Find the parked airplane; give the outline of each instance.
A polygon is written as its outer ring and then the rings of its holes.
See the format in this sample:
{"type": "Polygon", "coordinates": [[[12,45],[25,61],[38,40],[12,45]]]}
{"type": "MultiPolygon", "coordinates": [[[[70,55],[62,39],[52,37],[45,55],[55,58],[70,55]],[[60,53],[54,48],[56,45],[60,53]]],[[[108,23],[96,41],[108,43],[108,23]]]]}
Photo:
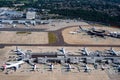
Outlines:
{"type": "Polygon", "coordinates": [[[7,62],[4,66],[3,64],[3,68],[4,70],[8,69],[12,69],[17,70],[20,66],[21,65],[26,62],[22,61],[18,61],[16,62],[7,62]]]}
{"type": "Polygon", "coordinates": [[[90,71],[95,69],[93,68],[91,68],[87,66],[89,65],[85,65],[84,72],[90,72],[90,71]]]}
{"type": "Polygon", "coordinates": [[[83,29],[80,25],[79,27],[81,30],[82,31],[86,32],[89,36],[90,34],[92,38],[94,36],[98,36],[104,38],[105,38],[106,34],[104,33],[107,31],[99,29],[95,29],[95,27],[92,28],[88,30],[87,29],[83,29]]]}
{"type": "Polygon", "coordinates": [[[90,51],[89,53],[88,51],[85,47],[80,51],[82,51],[82,55],[84,55],[89,56],[90,54],[89,55],[90,51]]]}
{"type": "Polygon", "coordinates": [[[81,31],[87,32],[88,30],[87,29],[83,29],[80,25],[79,28],[81,31]]]}
{"type": "Polygon", "coordinates": [[[119,64],[117,68],[118,72],[120,72],[120,66],[119,64]]]}
{"type": "Polygon", "coordinates": [[[27,27],[29,27],[31,26],[27,23],[25,23],[23,24],[27,27]]]}
{"type": "Polygon", "coordinates": [[[97,50],[94,52],[96,54],[93,54],[100,57],[102,53],[102,51],[97,50]]]}
{"type": "Polygon", "coordinates": [[[31,23],[34,27],[36,25],[36,21],[30,21],[30,25],[31,23]]]}
{"type": "Polygon", "coordinates": [[[77,34],[77,32],[73,31],[68,32],[71,34],[77,34]]]}
{"type": "Polygon", "coordinates": [[[43,21],[45,20],[41,21],[41,24],[49,24],[49,21],[43,21]]]}
{"type": "Polygon", "coordinates": [[[110,32],[110,36],[116,38],[120,38],[120,32],[110,32]]]}
{"type": "Polygon", "coordinates": [[[120,60],[118,59],[114,59],[113,62],[115,64],[120,65],[120,60]]]}
{"type": "Polygon", "coordinates": [[[16,52],[17,55],[25,55],[26,53],[21,50],[21,49],[16,46],[16,50],[13,52],[16,52]]]}
{"type": "Polygon", "coordinates": [[[12,24],[12,27],[15,28],[16,28],[16,24],[12,24]]]}
{"type": "Polygon", "coordinates": [[[110,53],[112,55],[119,56],[120,54],[120,52],[116,52],[112,47],[108,50],[107,49],[107,53],[110,53]]]}
{"type": "Polygon", "coordinates": [[[65,57],[67,57],[66,51],[65,48],[61,48],[59,51],[63,54],[64,54],[65,57]]]}
{"type": "Polygon", "coordinates": [[[33,64],[32,67],[32,71],[36,71],[37,68],[36,64],[33,64]]]}
{"type": "Polygon", "coordinates": [[[53,67],[55,66],[51,63],[52,64],[45,64],[50,67],[46,68],[47,69],[49,69],[49,71],[53,71],[53,69],[57,69],[53,67]]]}
{"type": "Polygon", "coordinates": [[[81,27],[81,26],[78,27],[80,28],[74,31],[71,31],[68,33],[73,34],[81,33],[81,30],[84,31],[81,27]]]}
{"type": "Polygon", "coordinates": [[[50,71],[53,71],[54,67],[54,65],[52,64],[48,65],[50,66],[50,69],[49,67],[50,71]]]}
{"type": "Polygon", "coordinates": [[[116,71],[120,72],[120,65],[114,65],[113,68],[114,66],[115,70],[118,70],[116,71]]]}
{"type": "Polygon", "coordinates": [[[66,65],[65,66],[64,70],[65,68],[67,72],[71,71],[72,69],[76,69],[70,66],[72,65],[68,64],[66,65]]]}

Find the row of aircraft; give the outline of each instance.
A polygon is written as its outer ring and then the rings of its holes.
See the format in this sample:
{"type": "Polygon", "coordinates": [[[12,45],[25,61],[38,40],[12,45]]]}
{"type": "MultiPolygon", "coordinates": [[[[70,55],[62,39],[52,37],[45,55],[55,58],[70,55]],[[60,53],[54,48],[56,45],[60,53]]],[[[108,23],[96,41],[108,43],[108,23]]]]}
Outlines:
{"type": "MultiPolygon", "coordinates": [[[[72,70],[76,68],[74,67],[72,67],[71,64],[65,63],[67,64],[63,64],[64,67],[61,69],[65,69],[66,72],[72,71],[72,70]]],[[[84,70],[84,72],[90,72],[90,71],[95,69],[90,67],[87,65],[82,66],[85,67],[78,70],[81,71],[79,70],[84,70]]],[[[55,65],[54,66],[51,62],[51,64],[48,64],[46,65],[50,67],[46,68],[47,69],[50,71],[54,71],[53,70],[58,68],[54,67],[55,65]]],[[[105,69],[104,65],[103,67],[102,65],[102,69],[105,69]]]]}
{"type": "MultiPolygon", "coordinates": [[[[120,53],[120,51],[116,52],[112,47],[110,49],[105,51],[106,53],[110,53],[109,54],[118,56],[120,53]]],[[[18,55],[24,55],[25,57],[25,52],[20,49],[21,48],[16,47],[16,50],[13,51],[18,55]]],[[[83,49],[78,49],[81,50],[83,55],[89,56],[90,54],[90,53],[87,49],[85,46],[83,49]]],[[[60,51],[60,52],[66,56],[68,56],[66,55],[70,52],[66,52],[65,48],[62,48],[58,50],[60,51]]]]}
{"type": "MultiPolygon", "coordinates": [[[[3,65],[4,66],[0,68],[4,71],[8,69],[11,69],[15,71],[20,68],[21,65],[25,63],[24,61],[18,61],[14,62],[7,62],[7,63],[3,65]]],[[[66,64],[64,65],[65,67],[61,69],[65,69],[66,72],[68,72],[72,70],[72,69],[76,69],[69,64],[66,64]]],[[[47,64],[48,68],[44,68],[47,69],[49,70],[47,71],[53,71],[53,70],[58,68],[55,68],[53,64],[51,63],[52,64],[47,64]]],[[[80,69],[86,71],[84,72],[88,72],[94,69],[92,68],[91,68],[86,65],[85,65],[83,69],[80,69]]],[[[34,64],[32,70],[35,71],[37,70],[36,64],[35,66],[34,64]]]]}
{"type": "MultiPolygon", "coordinates": [[[[26,63],[26,61],[22,60],[18,61],[10,62],[6,62],[1,68],[3,70],[12,69],[16,70],[19,69],[22,64],[26,63]]],[[[18,55],[24,56],[27,54],[25,52],[20,49],[21,48],[16,47],[16,50],[13,51],[18,55]]],[[[71,71],[72,69],[76,69],[70,65],[72,64],[67,63],[63,65],[66,66],[63,68],[67,70],[65,71],[71,71]]],[[[115,56],[119,55],[119,52],[116,52],[113,48],[109,48],[111,49],[106,51],[109,51],[110,54],[115,55],[117,55],[115,56]]],[[[90,72],[90,71],[94,69],[89,67],[88,67],[87,63],[85,66],[84,64],[84,69],[80,69],[80,70],[84,70],[86,72],[90,72]]],[[[88,50],[85,48],[84,48],[80,51],[84,52],[81,54],[88,56],[90,55],[90,51],[89,53],[88,50]]],[[[51,62],[51,64],[45,64],[50,67],[46,68],[50,70],[50,71],[54,71],[52,70],[56,68],[54,66],[51,62]]],[[[62,52],[62,55],[63,53],[65,57],[67,57],[67,53],[69,52],[66,52],[65,48],[63,48],[58,51],[62,52]]],[[[33,66],[33,70],[36,70],[37,68],[35,64],[33,65],[31,66],[33,66]]],[[[108,67],[104,67],[102,64],[101,69],[105,70],[103,69],[108,69],[108,67]]],[[[120,68],[119,64],[118,66],[117,64],[117,68],[120,68]]]]}
{"type": "MultiPolygon", "coordinates": [[[[117,56],[119,56],[120,55],[120,51],[116,52],[112,47],[108,50],[105,50],[104,54],[105,53],[112,55],[117,56]]],[[[84,49],[80,49],[82,54],[82,55],[89,56],[91,52],[88,51],[86,47],[82,48],[84,49]]],[[[96,51],[96,53],[97,53],[97,52],[96,51]]],[[[98,52],[98,54],[99,54],[99,53],[98,52]]]]}
{"type": "MultiPolygon", "coordinates": [[[[82,66],[83,68],[78,68],[79,71],[89,72],[96,69],[95,68],[92,68],[90,67],[86,64],[82,66]]],[[[71,66],[71,64],[65,64],[63,65],[65,67],[61,69],[65,69],[66,72],[68,72],[71,71],[76,68],[71,66]]],[[[48,69],[49,71],[53,71],[54,69],[57,69],[57,68],[55,68],[53,64],[50,64],[48,65],[49,67],[45,69],[48,69]]],[[[109,69],[110,68],[103,65],[101,66],[101,68],[99,68],[99,69],[101,69],[101,70],[109,69]]],[[[97,69],[98,69],[98,68],[97,69]]]]}

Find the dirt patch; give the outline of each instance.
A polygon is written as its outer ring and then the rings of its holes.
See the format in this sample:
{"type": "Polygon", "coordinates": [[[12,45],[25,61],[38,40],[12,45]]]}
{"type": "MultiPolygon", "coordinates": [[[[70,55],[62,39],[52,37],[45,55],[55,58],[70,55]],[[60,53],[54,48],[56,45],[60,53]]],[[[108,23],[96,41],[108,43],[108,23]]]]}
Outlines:
{"type": "Polygon", "coordinates": [[[1,31],[0,37],[1,35],[0,42],[0,43],[9,44],[48,44],[48,33],[46,32],[30,32],[30,35],[29,33],[17,32],[12,32],[2,31],[4,32],[1,31]]]}

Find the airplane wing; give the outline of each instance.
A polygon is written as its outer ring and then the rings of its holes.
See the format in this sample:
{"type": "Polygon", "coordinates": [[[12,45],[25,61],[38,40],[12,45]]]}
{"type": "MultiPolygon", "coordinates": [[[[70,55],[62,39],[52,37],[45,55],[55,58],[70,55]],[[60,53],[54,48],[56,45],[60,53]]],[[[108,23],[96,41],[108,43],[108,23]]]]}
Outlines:
{"type": "Polygon", "coordinates": [[[21,64],[25,62],[23,61],[14,61],[10,62],[6,62],[5,64],[13,64],[17,63],[21,64]]]}
{"type": "Polygon", "coordinates": [[[9,65],[15,64],[15,62],[7,62],[4,64],[9,65]]]}

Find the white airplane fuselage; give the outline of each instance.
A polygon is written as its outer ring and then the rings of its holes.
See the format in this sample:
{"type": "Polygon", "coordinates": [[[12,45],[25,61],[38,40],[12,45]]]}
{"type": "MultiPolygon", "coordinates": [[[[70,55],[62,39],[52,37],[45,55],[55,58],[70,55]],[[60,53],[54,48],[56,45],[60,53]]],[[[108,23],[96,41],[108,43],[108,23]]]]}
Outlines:
{"type": "Polygon", "coordinates": [[[82,48],[84,49],[81,51],[83,51],[83,55],[89,56],[89,53],[86,48],[82,48]]]}
{"type": "Polygon", "coordinates": [[[85,47],[85,53],[88,57],[89,55],[89,53],[85,47]]]}
{"type": "Polygon", "coordinates": [[[77,32],[70,31],[69,33],[72,34],[77,34],[77,32]]]}
{"type": "Polygon", "coordinates": [[[20,66],[20,65],[24,63],[24,61],[19,61],[15,63],[9,63],[4,65],[4,69],[9,69],[14,68],[18,69],[20,66]]]}

